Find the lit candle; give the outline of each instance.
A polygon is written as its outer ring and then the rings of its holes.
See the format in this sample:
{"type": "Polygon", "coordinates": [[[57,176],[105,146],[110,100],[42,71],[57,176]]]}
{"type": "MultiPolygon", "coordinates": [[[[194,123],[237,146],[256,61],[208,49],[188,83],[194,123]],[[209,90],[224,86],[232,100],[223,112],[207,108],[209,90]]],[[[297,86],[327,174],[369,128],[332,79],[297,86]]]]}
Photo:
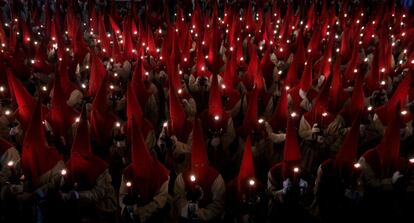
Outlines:
{"type": "Polygon", "coordinates": [[[297,116],[297,113],[296,112],[292,112],[291,115],[292,119],[293,118],[297,116]]]}
{"type": "Polygon", "coordinates": [[[356,169],[360,168],[362,166],[358,163],[355,163],[354,166],[356,169]]]}
{"type": "Polygon", "coordinates": [[[14,161],[9,161],[7,164],[8,167],[11,168],[14,166],[14,161]]]}
{"type": "Polygon", "coordinates": [[[196,176],[195,175],[191,175],[190,177],[190,181],[194,183],[196,180],[196,176]]]}
{"type": "Polygon", "coordinates": [[[219,115],[215,115],[214,118],[217,122],[220,118],[220,116],[219,115]]]}
{"type": "Polygon", "coordinates": [[[167,128],[168,124],[167,120],[166,122],[163,123],[163,127],[166,128],[167,128]]]}
{"type": "Polygon", "coordinates": [[[121,123],[120,122],[116,122],[115,125],[115,127],[120,128],[121,127],[121,123]]]}
{"type": "Polygon", "coordinates": [[[293,170],[294,173],[297,173],[301,170],[297,167],[294,167],[293,170]]]}
{"type": "Polygon", "coordinates": [[[261,119],[258,119],[258,123],[260,124],[264,123],[264,119],[263,118],[259,118],[261,119]]]}
{"type": "Polygon", "coordinates": [[[62,177],[66,176],[67,174],[67,170],[66,169],[62,169],[61,172],[62,177]]]}
{"type": "Polygon", "coordinates": [[[250,179],[249,182],[249,184],[252,188],[255,184],[255,180],[254,179],[250,179]]]}
{"type": "Polygon", "coordinates": [[[5,113],[6,116],[8,116],[12,113],[11,112],[10,110],[6,110],[5,113]]]}
{"type": "Polygon", "coordinates": [[[407,110],[405,110],[401,111],[402,116],[403,115],[406,115],[408,113],[407,110]]]}

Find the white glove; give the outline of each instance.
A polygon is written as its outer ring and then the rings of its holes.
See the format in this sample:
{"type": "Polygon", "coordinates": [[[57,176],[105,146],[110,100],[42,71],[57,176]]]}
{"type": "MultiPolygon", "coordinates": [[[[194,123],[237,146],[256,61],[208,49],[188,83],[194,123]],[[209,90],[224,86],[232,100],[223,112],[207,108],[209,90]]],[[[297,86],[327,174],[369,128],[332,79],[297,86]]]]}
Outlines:
{"type": "Polygon", "coordinates": [[[302,188],[308,188],[308,184],[307,181],[306,181],[301,178],[299,182],[299,186],[302,188]]]}
{"type": "Polygon", "coordinates": [[[324,82],[325,78],[324,74],[323,76],[322,74],[320,77],[319,75],[318,81],[318,85],[316,86],[321,87],[324,82]]]}
{"type": "Polygon", "coordinates": [[[276,133],[276,137],[278,140],[276,141],[282,142],[286,140],[286,134],[284,133],[278,133],[277,135],[276,133]]]}
{"type": "Polygon", "coordinates": [[[221,141],[220,138],[221,137],[214,137],[213,139],[212,137],[211,143],[210,141],[211,146],[215,147],[219,146],[221,141]]]}
{"type": "Polygon", "coordinates": [[[343,91],[348,92],[352,92],[353,91],[353,87],[351,86],[348,87],[343,91]]]}
{"type": "Polygon", "coordinates": [[[392,183],[395,184],[399,179],[403,177],[403,175],[398,171],[397,171],[393,174],[392,179],[392,183]]]}
{"type": "Polygon", "coordinates": [[[19,127],[20,126],[16,126],[11,128],[9,133],[11,136],[15,136],[19,134],[21,131],[19,127]]]}
{"type": "Polygon", "coordinates": [[[305,92],[301,89],[300,88],[299,93],[300,97],[303,99],[305,99],[307,97],[307,93],[305,92]]]}
{"type": "Polygon", "coordinates": [[[126,145],[125,140],[121,140],[123,141],[118,141],[116,142],[116,146],[117,148],[121,148],[126,147],[126,145]]]}
{"type": "Polygon", "coordinates": [[[322,136],[317,136],[317,142],[319,143],[323,143],[324,141],[324,137],[322,136]]]}
{"type": "Polygon", "coordinates": [[[288,189],[292,186],[292,184],[289,178],[284,181],[283,182],[283,194],[286,194],[288,189]]]}
{"type": "Polygon", "coordinates": [[[157,142],[157,144],[161,149],[164,144],[164,140],[163,140],[166,136],[166,128],[163,127],[161,132],[159,136],[157,142]]]}
{"type": "Polygon", "coordinates": [[[182,102],[184,106],[188,106],[189,104],[188,100],[186,99],[182,99],[182,102]]]}
{"type": "Polygon", "coordinates": [[[316,122],[313,126],[311,131],[313,132],[311,133],[319,133],[320,132],[320,128],[318,128],[318,124],[316,122]]]}

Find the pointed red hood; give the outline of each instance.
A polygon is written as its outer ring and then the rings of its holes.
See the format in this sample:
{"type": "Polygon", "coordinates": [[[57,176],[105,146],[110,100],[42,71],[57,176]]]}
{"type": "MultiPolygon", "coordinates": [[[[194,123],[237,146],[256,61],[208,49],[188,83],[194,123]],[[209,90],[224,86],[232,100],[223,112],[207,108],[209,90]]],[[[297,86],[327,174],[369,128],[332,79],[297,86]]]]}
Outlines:
{"type": "Polygon", "coordinates": [[[130,181],[132,184],[132,188],[140,192],[141,198],[143,202],[150,202],[153,198],[159,191],[161,186],[168,180],[169,173],[167,169],[157,160],[153,158],[150,154],[146,144],[143,137],[141,130],[136,122],[134,117],[132,117],[132,136],[130,140],[132,141],[131,152],[131,163],[125,170],[123,174],[126,181],[130,181]]]}
{"type": "Polygon", "coordinates": [[[240,166],[238,177],[238,185],[240,189],[244,189],[243,188],[244,185],[248,185],[250,179],[255,179],[255,169],[253,159],[252,148],[251,137],[252,136],[248,135],[245,142],[244,150],[243,155],[240,166]]]}
{"type": "Polygon", "coordinates": [[[108,75],[106,74],[103,79],[100,86],[98,91],[94,99],[92,104],[92,108],[90,116],[91,134],[93,138],[98,144],[102,146],[106,146],[110,144],[112,131],[116,118],[114,114],[110,110],[108,106],[108,94],[107,83],[108,75]]]}
{"type": "Polygon", "coordinates": [[[209,164],[206,147],[205,144],[203,133],[200,121],[199,121],[197,117],[194,121],[193,134],[191,160],[191,167],[192,171],[196,171],[199,168],[207,167],[209,164]]]}
{"type": "Polygon", "coordinates": [[[403,107],[406,105],[407,101],[408,93],[409,88],[410,90],[411,79],[412,74],[411,76],[410,72],[400,83],[389,101],[385,104],[375,109],[375,112],[380,120],[384,125],[388,125],[389,121],[392,117],[390,116],[393,114],[394,110],[397,105],[398,104],[403,107]]]}
{"type": "Polygon", "coordinates": [[[357,155],[360,133],[359,134],[360,128],[360,121],[361,117],[359,112],[352,123],[352,126],[346,136],[335,158],[335,165],[340,174],[341,173],[343,168],[348,168],[353,166],[353,165],[357,160],[357,155]]]}
{"type": "Polygon", "coordinates": [[[301,88],[304,92],[308,92],[311,87],[312,83],[313,67],[313,61],[311,56],[304,67],[304,71],[301,77],[299,84],[300,90],[301,88]]]}
{"type": "Polygon", "coordinates": [[[400,155],[400,125],[401,121],[400,119],[400,115],[399,102],[393,109],[393,113],[389,113],[390,117],[389,124],[386,129],[381,142],[377,147],[377,150],[379,154],[381,163],[382,174],[386,176],[392,174],[392,169],[396,167],[398,163],[400,155]]]}
{"type": "Polygon", "coordinates": [[[101,85],[105,75],[106,75],[106,69],[104,65],[96,54],[92,51],[90,51],[90,63],[89,65],[90,69],[90,73],[89,84],[88,93],[90,96],[94,96],[97,94],[98,90],[101,85]]]}
{"type": "Polygon", "coordinates": [[[27,129],[23,140],[22,153],[22,161],[21,163],[24,174],[27,178],[31,180],[35,188],[39,186],[39,178],[45,173],[53,168],[62,158],[56,149],[50,147],[46,144],[45,131],[44,127],[42,123],[41,112],[41,104],[39,100],[32,111],[33,111],[29,125],[27,129]]]}
{"type": "Polygon", "coordinates": [[[280,97],[279,98],[277,106],[273,113],[269,122],[269,123],[275,131],[279,130],[283,131],[285,130],[287,125],[287,121],[289,116],[287,91],[286,89],[282,89],[282,92],[280,97]]]}
{"type": "Polygon", "coordinates": [[[239,127],[240,135],[241,133],[242,137],[246,137],[248,135],[253,131],[257,129],[258,123],[258,92],[255,87],[252,92],[249,93],[248,98],[248,105],[246,113],[244,115],[243,123],[241,127],[239,127]]]}
{"type": "Polygon", "coordinates": [[[55,75],[53,91],[53,96],[51,100],[50,117],[50,123],[52,127],[55,136],[59,137],[62,136],[67,140],[68,134],[68,129],[70,129],[73,123],[80,114],[67,105],[65,96],[62,88],[60,79],[60,75],[55,75]]]}
{"type": "Polygon", "coordinates": [[[108,164],[104,161],[93,154],[92,149],[90,138],[90,134],[89,130],[87,117],[86,106],[83,106],[81,116],[76,131],[75,137],[72,145],[71,154],[69,159],[66,164],[68,170],[74,181],[80,185],[83,185],[87,187],[93,187],[96,183],[96,179],[108,168],[108,164]]]}
{"type": "Polygon", "coordinates": [[[133,91],[137,98],[141,106],[141,107],[145,107],[149,97],[151,96],[151,93],[148,91],[144,82],[145,74],[144,66],[143,62],[140,57],[135,64],[134,72],[132,77],[131,84],[134,90],[135,91],[133,91]]]}
{"type": "Polygon", "coordinates": [[[352,121],[358,113],[362,113],[365,109],[365,104],[364,99],[365,101],[365,96],[363,90],[363,75],[358,75],[358,77],[356,77],[356,82],[353,91],[351,99],[351,104],[346,107],[342,113],[342,117],[344,118],[347,125],[350,125],[352,121]]]}
{"type": "Polygon", "coordinates": [[[333,70],[332,76],[332,80],[331,87],[329,91],[329,99],[330,97],[329,104],[329,111],[332,113],[336,114],[341,110],[343,106],[342,101],[344,98],[342,97],[343,93],[342,80],[342,76],[340,70],[341,63],[341,59],[342,58],[338,57],[334,65],[333,70]]]}
{"type": "Polygon", "coordinates": [[[223,111],[222,106],[221,97],[219,89],[218,79],[216,74],[213,74],[212,77],[210,90],[209,97],[208,109],[209,115],[214,116],[216,115],[221,116],[223,111]]]}
{"type": "Polygon", "coordinates": [[[169,96],[169,111],[171,126],[172,134],[176,135],[178,137],[184,130],[184,128],[186,120],[186,115],[183,108],[182,109],[182,104],[177,94],[177,92],[172,85],[170,85],[169,96]]]}
{"type": "Polygon", "coordinates": [[[289,117],[288,120],[287,125],[286,138],[284,148],[283,160],[286,162],[290,162],[299,161],[301,160],[301,156],[300,149],[298,142],[297,131],[295,127],[294,121],[293,119],[289,117]]]}
{"type": "Polygon", "coordinates": [[[16,103],[18,108],[17,113],[17,117],[19,121],[20,121],[23,127],[23,129],[25,129],[29,123],[32,115],[32,111],[33,111],[36,105],[36,100],[29,94],[24,86],[11,72],[11,70],[7,70],[6,72],[11,95],[12,95],[16,103]]]}

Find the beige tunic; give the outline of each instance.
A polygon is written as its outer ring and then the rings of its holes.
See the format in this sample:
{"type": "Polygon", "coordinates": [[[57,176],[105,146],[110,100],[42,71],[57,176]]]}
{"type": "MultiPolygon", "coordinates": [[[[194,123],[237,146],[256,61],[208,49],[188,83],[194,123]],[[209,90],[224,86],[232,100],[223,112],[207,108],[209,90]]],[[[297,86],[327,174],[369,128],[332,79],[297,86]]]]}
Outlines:
{"type": "MultiPolygon", "coordinates": [[[[168,180],[167,179],[162,185],[156,195],[154,196],[152,201],[144,205],[139,207],[135,204],[133,208],[134,217],[139,218],[141,222],[145,222],[163,208],[166,204],[169,199],[168,188],[168,180]]],[[[123,204],[123,200],[126,195],[128,194],[128,190],[126,186],[126,182],[124,177],[122,175],[122,179],[120,187],[119,196],[119,203],[123,213],[126,206],[123,204]]]]}
{"type": "Polygon", "coordinates": [[[95,207],[98,211],[105,212],[113,212],[117,210],[117,204],[116,193],[111,183],[112,179],[109,173],[108,169],[107,169],[97,178],[95,186],[89,190],[79,191],[79,200],[80,204],[87,206],[91,206],[95,207]]]}
{"type": "MultiPolygon", "coordinates": [[[[212,199],[211,203],[204,208],[198,209],[196,213],[200,220],[204,221],[208,221],[218,217],[223,213],[224,207],[225,201],[224,203],[225,189],[226,189],[225,182],[219,174],[211,186],[211,191],[212,199]]],[[[174,204],[177,212],[179,216],[183,217],[187,217],[188,206],[188,202],[186,198],[185,184],[183,179],[182,174],[179,174],[176,179],[174,187],[174,193],[176,196],[174,199],[174,204]]]]}

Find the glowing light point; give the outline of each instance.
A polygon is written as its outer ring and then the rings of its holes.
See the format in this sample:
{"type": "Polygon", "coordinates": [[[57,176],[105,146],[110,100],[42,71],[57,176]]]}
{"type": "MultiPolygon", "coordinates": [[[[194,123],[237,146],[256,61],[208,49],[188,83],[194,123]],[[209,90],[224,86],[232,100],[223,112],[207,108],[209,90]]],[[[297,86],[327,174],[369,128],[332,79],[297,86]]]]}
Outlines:
{"type": "Polygon", "coordinates": [[[252,186],[256,185],[255,184],[255,181],[252,179],[249,180],[249,185],[252,186]]]}

